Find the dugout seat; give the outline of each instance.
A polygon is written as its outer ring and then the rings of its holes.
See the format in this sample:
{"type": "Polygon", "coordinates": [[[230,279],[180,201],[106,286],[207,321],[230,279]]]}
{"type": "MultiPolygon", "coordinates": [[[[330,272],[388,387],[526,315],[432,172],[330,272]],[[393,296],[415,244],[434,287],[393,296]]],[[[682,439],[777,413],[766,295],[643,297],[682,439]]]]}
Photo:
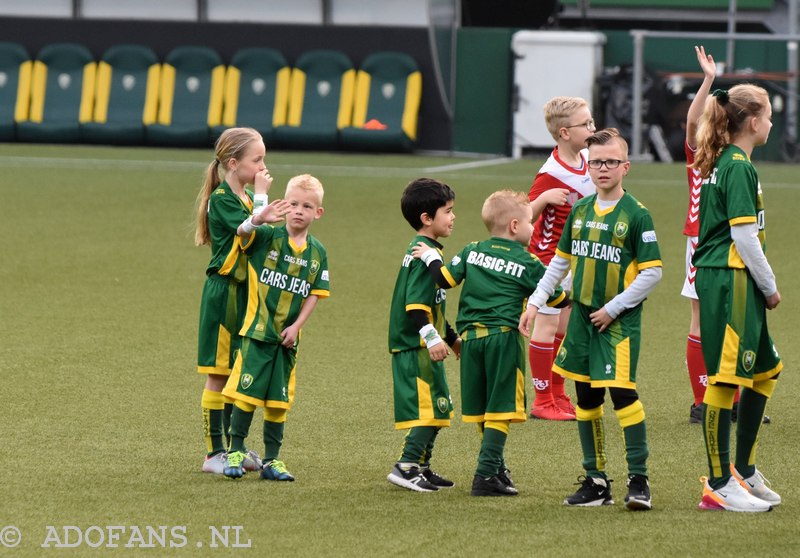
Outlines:
{"type": "MultiPolygon", "coordinates": [[[[238,126],[247,126],[256,129],[262,136],[268,147],[272,143],[274,127],[285,125],[286,119],[289,85],[290,69],[283,55],[275,49],[254,47],[236,51],[226,71],[223,110],[223,128],[238,126]]],[[[218,130],[216,136],[223,130],[218,130]]]]}
{"type": "Polygon", "coordinates": [[[0,141],[12,141],[15,137],[15,125],[17,121],[27,120],[30,100],[30,86],[32,62],[28,53],[22,45],[10,42],[0,42],[0,141]]]}
{"type": "Polygon", "coordinates": [[[189,146],[209,146],[212,142],[212,129],[221,125],[222,107],[225,67],[218,53],[209,47],[199,46],[182,46],[174,49],[166,57],[161,69],[159,92],[159,102],[156,123],[146,127],[145,135],[148,143],[160,145],[189,146]]]}
{"type": "Polygon", "coordinates": [[[145,126],[155,122],[158,96],[158,87],[161,67],[158,59],[153,51],[148,47],[139,45],[118,45],[110,48],[104,53],[98,64],[95,94],[95,102],[92,122],[82,125],[82,138],[92,142],[114,144],[142,144],[145,139],[145,126]]]}
{"type": "Polygon", "coordinates": [[[410,151],[417,138],[417,132],[422,86],[421,74],[412,58],[405,53],[385,51],[373,53],[364,60],[356,76],[353,121],[352,126],[342,129],[341,134],[342,143],[346,146],[364,150],[410,151]]]}
{"type": "Polygon", "coordinates": [[[31,82],[31,98],[28,119],[17,123],[17,138],[26,141],[55,142],[75,142],[80,140],[80,125],[91,120],[95,84],[96,65],[92,55],[86,47],[73,43],[53,43],[42,48],[33,64],[31,82]]]}
{"type": "Polygon", "coordinates": [[[351,125],[355,72],[352,63],[344,53],[331,50],[313,50],[300,55],[291,72],[287,120],[287,125],[276,127],[274,136],[277,144],[284,147],[299,148],[332,148],[338,145],[339,129],[351,125]]]}

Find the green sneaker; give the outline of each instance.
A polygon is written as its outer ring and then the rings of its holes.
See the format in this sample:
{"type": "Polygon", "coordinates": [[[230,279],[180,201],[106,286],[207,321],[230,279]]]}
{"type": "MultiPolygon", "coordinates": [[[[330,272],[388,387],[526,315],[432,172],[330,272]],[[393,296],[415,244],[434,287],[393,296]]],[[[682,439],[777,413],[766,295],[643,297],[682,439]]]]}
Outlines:
{"type": "Polygon", "coordinates": [[[265,480],[286,481],[293,481],[295,480],[294,476],[289,473],[284,463],[278,460],[273,459],[264,462],[261,474],[261,478],[265,480]]]}
{"type": "Polygon", "coordinates": [[[247,456],[247,454],[240,452],[230,452],[227,456],[223,473],[226,477],[235,479],[240,478],[244,475],[243,463],[247,456]]]}

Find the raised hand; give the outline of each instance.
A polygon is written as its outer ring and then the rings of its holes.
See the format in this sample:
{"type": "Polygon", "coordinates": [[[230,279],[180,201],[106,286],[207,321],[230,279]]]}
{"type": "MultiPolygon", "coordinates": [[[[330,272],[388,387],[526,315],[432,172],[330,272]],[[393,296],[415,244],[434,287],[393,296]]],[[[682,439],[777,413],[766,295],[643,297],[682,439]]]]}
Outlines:
{"type": "Polygon", "coordinates": [[[289,201],[281,199],[279,199],[272,202],[260,213],[252,217],[252,221],[253,225],[259,225],[267,223],[276,223],[282,221],[285,215],[290,211],[291,205],[289,201]]]}
{"type": "Polygon", "coordinates": [[[716,65],[711,54],[706,54],[703,45],[695,46],[695,49],[698,62],[706,78],[711,78],[713,79],[716,74],[716,65]]]}

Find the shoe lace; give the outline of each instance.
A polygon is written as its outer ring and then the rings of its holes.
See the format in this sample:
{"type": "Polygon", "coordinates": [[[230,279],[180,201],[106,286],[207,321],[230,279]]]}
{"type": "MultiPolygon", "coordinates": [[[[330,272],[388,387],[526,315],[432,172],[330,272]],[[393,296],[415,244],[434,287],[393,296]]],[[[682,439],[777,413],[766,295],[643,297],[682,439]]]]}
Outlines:
{"type": "Polygon", "coordinates": [[[754,476],[762,483],[768,487],[771,487],[771,482],[757,469],[756,468],[754,476]]]}
{"type": "Polygon", "coordinates": [[[425,477],[429,479],[442,479],[442,477],[437,473],[428,467],[421,467],[420,470],[421,474],[425,477]]]}
{"type": "Polygon", "coordinates": [[[280,474],[288,474],[288,470],[283,462],[278,460],[274,460],[269,463],[269,467],[276,472],[280,474]]]}
{"type": "Polygon", "coordinates": [[[233,452],[228,454],[227,461],[230,467],[241,467],[242,463],[246,456],[243,452],[233,452]]]}
{"type": "Polygon", "coordinates": [[[646,486],[646,481],[643,476],[635,475],[631,475],[628,480],[628,488],[636,490],[642,492],[646,486]]]}

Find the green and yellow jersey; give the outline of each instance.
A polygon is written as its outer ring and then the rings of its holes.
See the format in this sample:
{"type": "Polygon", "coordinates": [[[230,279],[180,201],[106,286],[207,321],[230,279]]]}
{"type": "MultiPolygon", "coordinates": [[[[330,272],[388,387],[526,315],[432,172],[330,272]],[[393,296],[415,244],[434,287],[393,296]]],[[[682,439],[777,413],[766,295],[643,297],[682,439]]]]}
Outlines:
{"type": "MultiPolygon", "coordinates": [[[[487,240],[471,243],[463,249],[446,265],[441,268],[442,274],[452,287],[463,282],[456,324],[457,330],[462,339],[470,339],[516,329],[528,298],[533,292],[547,269],[536,256],[530,253],[518,242],[508,239],[493,237],[487,240]]],[[[566,297],[559,286],[547,304],[553,307],[566,297]]]]}
{"type": "Polygon", "coordinates": [[[238,195],[232,191],[227,182],[223,181],[210,195],[208,203],[208,225],[211,242],[211,259],[206,270],[207,275],[217,274],[230,277],[240,283],[246,280],[246,258],[241,250],[241,241],[237,234],[237,228],[252,213],[252,195],[248,192],[249,199],[247,203],[240,199],[238,195]]]}
{"type": "Polygon", "coordinates": [[[256,229],[248,240],[244,241],[242,248],[248,258],[247,265],[248,296],[246,313],[240,335],[271,343],[282,343],[281,331],[295,322],[305,300],[312,295],[322,298],[329,296],[329,276],[327,254],[323,245],[312,236],[308,234],[305,246],[296,246],[289,237],[286,229],[284,225],[278,227],[262,226],[256,229]]]}
{"type": "Polygon", "coordinates": [[[693,258],[693,264],[698,267],[744,269],[745,265],[740,256],[731,237],[730,228],[738,224],[757,223],[759,230],[758,234],[762,247],[766,252],[764,210],[762,191],[756,170],[745,153],[738,147],[731,144],[724,148],[717,160],[709,178],[704,180],[700,200],[700,228],[698,245],[693,258]]]}
{"type": "Polygon", "coordinates": [[[427,237],[418,235],[410,243],[403,258],[396,281],[390,308],[388,345],[391,353],[414,349],[424,348],[425,346],[415,322],[408,317],[407,312],[413,310],[422,310],[427,314],[429,323],[433,324],[440,336],[445,339],[445,309],[446,291],[438,287],[422,262],[411,255],[413,249],[419,241],[441,252],[441,245],[427,237]]]}
{"type": "Polygon", "coordinates": [[[597,194],[588,196],[576,202],[568,217],[556,251],[558,255],[569,260],[572,274],[572,300],[594,309],[600,308],[630,285],[642,269],[662,266],[659,248],[651,215],[647,209],[632,196],[626,192],[614,207],[603,210],[596,204],[597,194]]]}

